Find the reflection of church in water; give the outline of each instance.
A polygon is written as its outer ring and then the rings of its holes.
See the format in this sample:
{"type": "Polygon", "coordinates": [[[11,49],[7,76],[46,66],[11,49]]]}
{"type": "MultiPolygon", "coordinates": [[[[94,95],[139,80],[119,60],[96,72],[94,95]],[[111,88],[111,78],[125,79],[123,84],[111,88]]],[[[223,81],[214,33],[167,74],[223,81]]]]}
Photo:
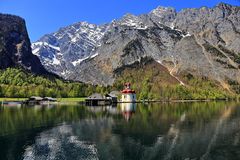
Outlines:
{"type": "Polygon", "coordinates": [[[136,103],[122,103],[121,106],[121,111],[124,118],[128,121],[129,121],[135,112],[136,110],[136,103]]]}

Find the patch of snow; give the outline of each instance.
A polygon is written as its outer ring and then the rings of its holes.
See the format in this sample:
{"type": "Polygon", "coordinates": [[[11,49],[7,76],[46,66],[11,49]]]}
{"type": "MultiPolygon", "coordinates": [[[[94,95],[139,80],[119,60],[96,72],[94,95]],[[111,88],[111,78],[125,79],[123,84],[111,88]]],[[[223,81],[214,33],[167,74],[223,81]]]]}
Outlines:
{"type": "Polygon", "coordinates": [[[40,49],[41,48],[37,48],[33,50],[32,49],[32,53],[35,55],[36,55],[40,54],[38,53],[40,49]]]}
{"type": "Polygon", "coordinates": [[[56,65],[60,65],[62,63],[54,56],[52,63],[52,64],[56,65]]]}
{"type": "Polygon", "coordinates": [[[160,13],[162,13],[158,8],[152,11],[152,13],[158,17],[161,18],[164,16],[160,13]]]}
{"type": "MultiPolygon", "coordinates": [[[[157,26],[161,29],[163,29],[163,27],[161,26],[157,26]]],[[[161,21],[160,23],[159,21],[158,23],[162,25],[161,21]]]]}
{"type": "Polygon", "coordinates": [[[175,28],[174,23],[171,23],[170,28],[173,29],[175,28]]]}
{"type": "Polygon", "coordinates": [[[60,51],[60,47],[54,46],[46,42],[36,42],[32,44],[32,47],[39,46],[47,46],[54,49],[58,51],[60,51]]]}
{"type": "Polygon", "coordinates": [[[78,63],[79,64],[85,60],[89,59],[89,57],[85,57],[85,58],[80,59],[76,61],[73,61],[72,63],[75,67],[78,63]]]}
{"type": "Polygon", "coordinates": [[[91,56],[89,57],[92,58],[93,58],[97,56],[99,54],[97,53],[96,53],[91,56]]]}
{"type": "Polygon", "coordinates": [[[151,12],[151,13],[155,15],[160,18],[163,18],[164,13],[168,11],[170,9],[166,7],[159,7],[155,9],[151,12]]]}
{"type": "Polygon", "coordinates": [[[72,72],[69,72],[71,71],[65,70],[64,71],[60,73],[60,74],[64,76],[72,72]]]}
{"type": "Polygon", "coordinates": [[[97,56],[99,54],[97,53],[94,54],[90,56],[88,56],[84,58],[80,59],[76,61],[74,61],[71,63],[75,66],[86,60],[90,58],[93,58],[97,56]]]}
{"type": "Polygon", "coordinates": [[[181,36],[184,37],[188,37],[192,35],[188,32],[186,33],[188,34],[183,34],[184,32],[182,30],[176,29],[173,23],[172,22],[170,26],[169,26],[171,29],[182,33],[181,36]]]}
{"type": "Polygon", "coordinates": [[[161,60],[157,60],[158,63],[162,65],[163,65],[161,60]]]}
{"type": "Polygon", "coordinates": [[[92,29],[96,27],[92,24],[89,24],[89,28],[92,29]]]}
{"type": "Polygon", "coordinates": [[[178,31],[179,32],[183,32],[183,31],[175,28],[174,30],[178,31]]]}
{"type": "Polygon", "coordinates": [[[73,35],[69,33],[66,34],[68,35],[70,39],[73,39],[73,35]]]}
{"type": "Polygon", "coordinates": [[[75,38],[71,39],[72,40],[70,41],[75,43],[77,41],[77,37],[73,37],[75,38]]]}
{"type": "Polygon", "coordinates": [[[137,29],[141,30],[145,30],[149,27],[145,26],[143,27],[137,27],[137,29]]]}
{"type": "Polygon", "coordinates": [[[181,36],[185,37],[188,37],[192,35],[188,32],[185,36],[184,34],[181,36]]]}
{"type": "Polygon", "coordinates": [[[59,52],[55,54],[62,56],[63,54],[61,52],[59,52]]]}
{"type": "Polygon", "coordinates": [[[140,18],[134,15],[128,14],[129,15],[125,15],[125,17],[121,20],[120,21],[120,25],[123,25],[132,27],[138,29],[144,30],[148,28],[146,25],[145,26],[141,19],[138,19],[140,18]]]}

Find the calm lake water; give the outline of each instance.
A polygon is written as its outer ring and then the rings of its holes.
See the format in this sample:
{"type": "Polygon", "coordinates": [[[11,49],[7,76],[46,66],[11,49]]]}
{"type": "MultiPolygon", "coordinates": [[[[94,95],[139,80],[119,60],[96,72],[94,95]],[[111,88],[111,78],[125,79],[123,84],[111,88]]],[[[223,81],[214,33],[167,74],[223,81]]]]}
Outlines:
{"type": "Polygon", "coordinates": [[[0,160],[17,160],[21,159],[28,160],[72,160],[99,159],[106,160],[110,159],[117,160],[196,160],[240,160],[240,104],[232,102],[203,102],[199,103],[196,102],[192,103],[162,103],[146,105],[138,104],[123,104],[116,107],[107,106],[103,107],[67,106],[4,107],[0,106],[0,160]]]}

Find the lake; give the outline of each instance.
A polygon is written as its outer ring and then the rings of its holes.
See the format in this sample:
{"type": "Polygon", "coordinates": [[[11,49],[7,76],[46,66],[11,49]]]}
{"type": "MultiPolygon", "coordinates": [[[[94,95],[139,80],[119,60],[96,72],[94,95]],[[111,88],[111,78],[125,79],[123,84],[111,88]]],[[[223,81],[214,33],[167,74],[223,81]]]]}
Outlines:
{"type": "Polygon", "coordinates": [[[51,105],[47,106],[18,106],[14,107],[0,106],[0,160],[17,160],[21,159],[28,160],[72,160],[99,159],[106,160],[110,159],[115,160],[196,160],[240,160],[240,104],[233,102],[193,102],[191,103],[169,103],[139,104],[120,104],[116,107],[111,106],[99,107],[73,106],[72,105],[58,106],[51,105]]]}

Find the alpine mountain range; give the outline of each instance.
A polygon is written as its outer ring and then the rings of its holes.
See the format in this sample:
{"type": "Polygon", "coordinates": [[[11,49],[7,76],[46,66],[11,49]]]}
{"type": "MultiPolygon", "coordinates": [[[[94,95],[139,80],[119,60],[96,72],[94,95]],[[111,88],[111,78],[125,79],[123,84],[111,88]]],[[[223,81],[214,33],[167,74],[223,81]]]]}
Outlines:
{"type": "Polygon", "coordinates": [[[41,62],[46,69],[68,80],[79,81],[86,83],[104,85],[112,85],[117,78],[125,68],[138,67],[138,65],[153,63],[159,67],[164,68],[175,81],[182,85],[186,85],[181,76],[189,74],[195,77],[204,77],[217,82],[223,87],[229,89],[229,82],[240,83],[240,7],[221,3],[212,8],[205,7],[199,8],[184,9],[178,12],[174,8],[168,7],[159,7],[146,14],[138,15],[126,14],[122,18],[103,25],[97,25],[86,22],[81,22],[65,27],[61,28],[56,32],[45,35],[37,41],[32,44],[32,51],[34,55],[38,56],[41,62]]]}

